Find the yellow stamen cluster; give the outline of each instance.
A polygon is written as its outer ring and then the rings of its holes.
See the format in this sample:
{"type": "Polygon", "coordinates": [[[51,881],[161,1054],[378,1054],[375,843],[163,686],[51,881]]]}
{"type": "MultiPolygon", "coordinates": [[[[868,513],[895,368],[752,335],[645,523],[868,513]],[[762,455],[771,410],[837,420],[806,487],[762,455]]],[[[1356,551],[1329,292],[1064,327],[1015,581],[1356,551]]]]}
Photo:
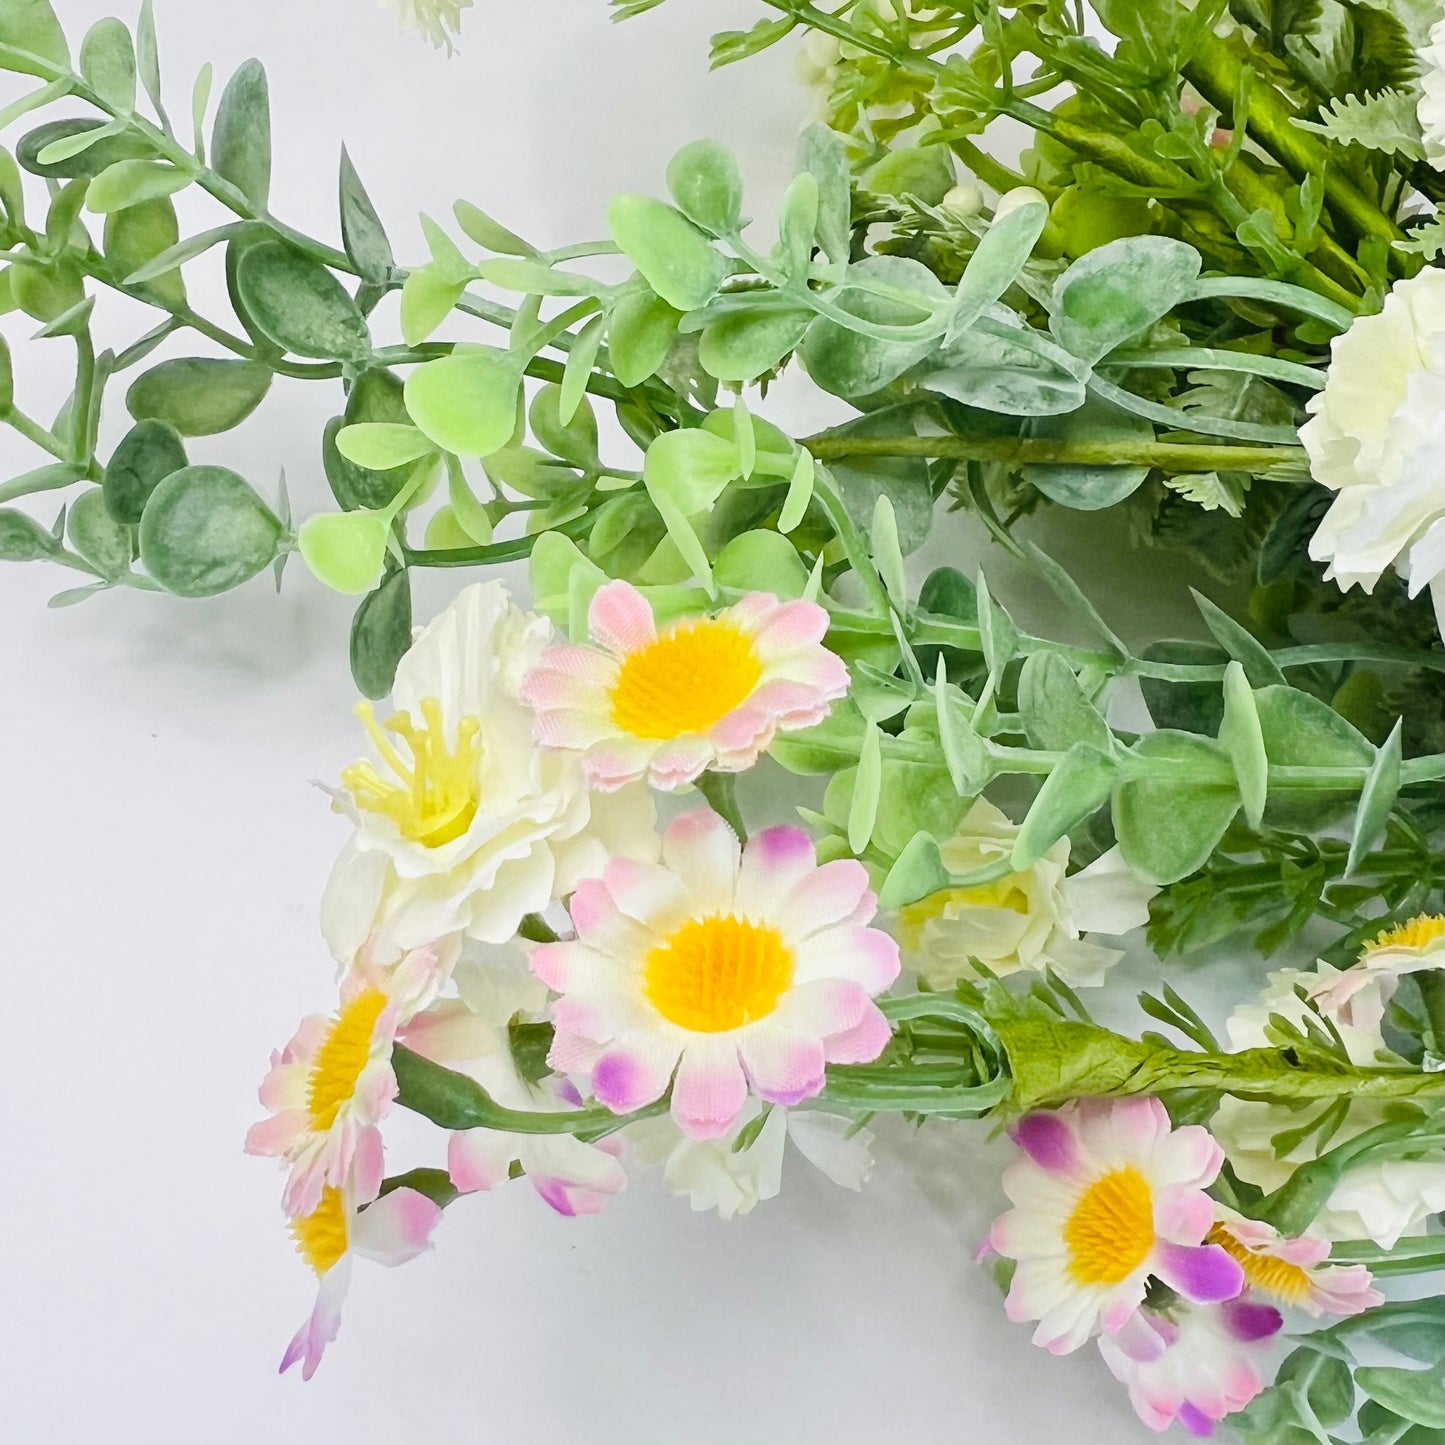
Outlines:
{"type": "Polygon", "coordinates": [[[1291,1305],[1299,1304],[1308,1297],[1310,1288],[1309,1274],[1302,1267],[1274,1256],[1253,1251],[1221,1224],[1215,1224],[1207,1235],[1208,1241],[1220,1246],[1242,1266],[1248,1284],[1279,1303],[1291,1305]]]}
{"type": "Polygon", "coordinates": [[[1152,1194],[1147,1180],[1131,1166],[1103,1175],[1083,1193],[1064,1227],[1064,1239],[1069,1251],[1068,1271],[1080,1284],[1111,1286],[1122,1282],[1144,1262],[1155,1242],[1152,1194]]]}
{"type": "Polygon", "coordinates": [[[1421,951],[1431,943],[1445,935],[1445,915],[1433,915],[1421,914],[1406,922],[1381,932],[1362,952],[1361,959],[1366,960],[1374,953],[1387,949],[1405,949],[1421,951]]]}
{"type": "Polygon", "coordinates": [[[319,1277],[327,1273],[346,1253],[348,1246],[348,1226],[346,1210],[340,1190],[327,1186],[316,1209],[310,1214],[290,1221],[290,1230],[298,1253],[319,1277]]]}
{"type": "Polygon", "coordinates": [[[309,1074],[307,1104],[311,1127],[321,1133],[331,1128],[341,1107],[353,1097],[360,1075],[370,1060],[375,1026],[389,1000],[378,989],[366,989],[356,995],[339,1010],[316,1057],[309,1074]]]}
{"type": "Polygon", "coordinates": [[[638,738],[665,739],[707,731],[745,701],[761,680],[762,670],[751,639],[731,623],[720,619],[701,618],[676,625],[625,659],[611,693],[612,720],[624,731],[638,738]]]}
{"type": "Polygon", "coordinates": [[[776,930],[725,914],[689,921],[649,955],[645,967],[645,995],[665,1018],[693,1032],[715,1033],[737,1028],[771,1014],[793,979],[794,957],[776,930]]]}

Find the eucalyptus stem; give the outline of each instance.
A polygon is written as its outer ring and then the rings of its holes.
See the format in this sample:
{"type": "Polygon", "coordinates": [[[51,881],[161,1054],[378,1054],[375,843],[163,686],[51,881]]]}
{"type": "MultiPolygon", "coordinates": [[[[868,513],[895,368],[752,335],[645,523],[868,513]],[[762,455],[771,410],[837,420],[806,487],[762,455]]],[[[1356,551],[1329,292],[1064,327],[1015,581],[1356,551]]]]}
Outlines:
{"type": "Polygon", "coordinates": [[[4,415],[3,420],[17,432],[59,460],[64,461],[71,460],[68,450],[53,433],[13,406],[4,415]]]}

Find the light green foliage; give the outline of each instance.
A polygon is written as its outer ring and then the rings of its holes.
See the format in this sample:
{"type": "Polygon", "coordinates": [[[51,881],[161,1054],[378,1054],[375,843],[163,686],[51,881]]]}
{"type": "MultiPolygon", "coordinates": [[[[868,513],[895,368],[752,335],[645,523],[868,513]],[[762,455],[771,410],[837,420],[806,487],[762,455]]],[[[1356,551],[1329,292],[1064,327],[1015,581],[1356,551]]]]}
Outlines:
{"type": "Polygon", "coordinates": [[[148,574],[168,591],[184,597],[207,597],[231,589],[261,571],[274,559],[283,539],[283,526],[244,478],[220,466],[192,465],[171,473],[154,489],[146,503],[139,527],[139,554],[148,574]]]}

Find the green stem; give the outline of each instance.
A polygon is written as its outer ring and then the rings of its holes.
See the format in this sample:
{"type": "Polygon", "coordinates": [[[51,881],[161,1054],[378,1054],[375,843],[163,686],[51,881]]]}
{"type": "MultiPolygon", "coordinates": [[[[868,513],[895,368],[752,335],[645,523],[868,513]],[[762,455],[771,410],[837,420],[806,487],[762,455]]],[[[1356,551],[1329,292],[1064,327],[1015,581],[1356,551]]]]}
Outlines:
{"type": "MultiPolygon", "coordinates": [[[[543,532],[484,546],[449,549],[415,549],[404,546],[404,557],[408,566],[443,568],[488,565],[527,558],[543,532]]],[[[589,512],[547,530],[575,538],[585,534],[596,520],[589,512]]]]}
{"type": "Polygon", "coordinates": [[[13,406],[4,415],[4,421],[20,434],[59,460],[70,461],[68,449],[47,429],[13,406]]]}
{"type": "Polygon", "coordinates": [[[958,135],[950,138],[949,146],[977,177],[1002,195],[1014,189],[1028,184],[1025,177],[1011,170],[990,156],[966,136],[958,135]]]}

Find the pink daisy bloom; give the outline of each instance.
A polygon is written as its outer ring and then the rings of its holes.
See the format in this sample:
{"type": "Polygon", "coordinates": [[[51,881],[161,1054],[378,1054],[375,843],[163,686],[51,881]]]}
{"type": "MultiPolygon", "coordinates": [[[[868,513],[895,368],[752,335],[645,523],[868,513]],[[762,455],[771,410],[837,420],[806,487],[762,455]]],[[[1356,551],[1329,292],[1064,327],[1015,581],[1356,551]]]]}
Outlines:
{"type": "Polygon", "coordinates": [[[1248,1218],[1216,1204],[1217,1221],[1207,1238],[1225,1249],[1242,1267],[1248,1287],[1274,1304],[1300,1308],[1311,1314],[1354,1315],[1384,1303],[1384,1296],[1373,1287],[1372,1275],[1366,1265],[1329,1265],[1330,1241],[1314,1235],[1288,1238],[1268,1223],[1248,1218]]]}
{"type": "Polygon", "coordinates": [[[279,1365],[282,1374],[301,1360],[303,1380],[312,1379],[326,1348],[339,1332],[342,1304],[349,1288],[352,1257],[366,1258],[390,1267],[405,1263],[431,1247],[431,1235],[442,1216],[442,1208],[415,1190],[400,1187],[358,1211],[350,1191],[326,1186],[313,1210],[291,1221],[291,1231],[298,1252],[318,1277],[317,1299],[310,1316],[294,1336],[279,1365]]]}
{"type": "Polygon", "coordinates": [[[1176,1422],[1196,1437],[1211,1436],[1218,1421],[1248,1404],[1264,1387],[1257,1365],[1283,1324],[1278,1309],[1242,1298],[1210,1306],[1179,1304],[1165,1311],[1142,1308],[1118,1332],[1100,1337],[1099,1348],[1111,1373],[1128,1388],[1130,1399],[1142,1422],[1157,1432],[1176,1422]]]}
{"type": "Polygon", "coordinates": [[[332,1015],[307,1016],[286,1048],[276,1053],[258,1094],[271,1115],[250,1128],[244,1145],[248,1154],[282,1158],[290,1169],[282,1205],[292,1218],[309,1214],[319,1206],[324,1188],[352,1184],[362,1202],[374,1198],[383,1177],[383,1152],[379,1126],[398,1093],[391,1057],[398,1027],[437,993],[456,958],[455,940],[448,941],[413,951],[388,970],[359,961],[342,982],[339,1009],[332,1015]]]}
{"type": "Polygon", "coordinates": [[[1235,1298],[1245,1286],[1244,1271],[1224,1248],[1204,1241],[1215,1220],[1213,1200],[1203,1191],[1218,1175],[1224,1153],[1204,1127],[1171,1128],[1166,1110],[1156,1098],[1142,1097],[1080,1100],[1059,1110],[1027,1114],[1010,1132],[1024,1154],[1004,1169],[1003,1188],[1016,1207],[995,1221],[988,1238],[995,1251],[1019,1262],[1005,1306],[1010,1320],[1038,1322],[1033,1342],[1059,1355],[1079,1348],[1099,1326],[1108,1335],[1120,1330],[1144,1300],[1148,1278],[1155,1275],[1187,1299],[1202,1304],[1235,1298]]]}
{"type": "Polygon", "coordinates": [[[663,835],[661,865],[614,858],[599,879],[583,881],[569,902],[577,940],[539,946],[532,954],[532,969],[561,996],[551,1007],[556,1034],[549,1061],[561,1072],[590,1073],[594,1097],[619,1114],[656,1102],[672,1084],[671,1112],[683,1132],[696,1139],[721,1137],[734,1125],[751,1091],[765,1101],[791,1106],[822,1091],[826,1064],[872,1061],[891,1036],[888,1023],[871,999],[891,985],[899,971],[898,945],[886,933],[867,927],[878,907],[861,863],[845,859],[818,865],[813,843],[800,828],[778,826],[758,833],[743,850],[729,825],[704,808],[676,818],[663,835]]]}
{"type": "Polygon", "coordinates": [[[672,790],[695,780],[704,770],[740,771],[752,766],[778,733],[818,725],[848,689],[848,671],[842,660],[822,646],[829,614],[818,604],[755,592],[713,617],[689,617],[659,630],[648,600],[628,582],[616,579],[597,590],[589,609],[590,644],[553,646],[524,680],[521,697],[536,713],[535,735],[541,746],[581,753],[591,786],[609,791],[646,776],[656,788],[672,790]]]}

